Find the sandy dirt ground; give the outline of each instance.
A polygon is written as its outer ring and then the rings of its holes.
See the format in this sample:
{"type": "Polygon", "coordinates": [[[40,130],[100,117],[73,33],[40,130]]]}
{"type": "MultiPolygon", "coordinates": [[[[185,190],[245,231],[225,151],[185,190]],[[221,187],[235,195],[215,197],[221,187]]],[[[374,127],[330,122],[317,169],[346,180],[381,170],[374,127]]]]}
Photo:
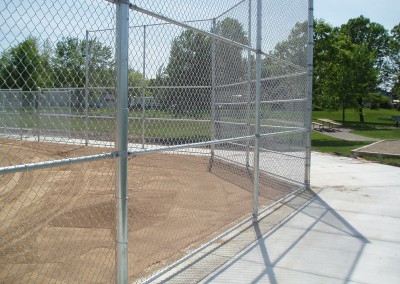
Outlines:
{"type": "MultiPolygon", "coordinates": [[[[114,281],[115,215],[115,160],[109,159],[99,161],[6,174],[0,176],[0,283],[110,283],[114,281]]],[[[208,157],[173,154],[152,154],[129,157],[128,228],[129,256],[129,277],[131,281],[151,275],[155,271],[175,261],[244,218],[249,216],[252,210],[252,174],[242,168],[217,161],[213,163],[210,171],[208,157]]],[[[110,151],[110,149],[71,146],[47,143],[21,142],[2,140],[0,145],[1,167],[17,164],[82,156],[110,151]]],[[[291,187],[281,182],[270,182],[261,186],[260,204],[264,205],[290,192],[291,187]]]]}

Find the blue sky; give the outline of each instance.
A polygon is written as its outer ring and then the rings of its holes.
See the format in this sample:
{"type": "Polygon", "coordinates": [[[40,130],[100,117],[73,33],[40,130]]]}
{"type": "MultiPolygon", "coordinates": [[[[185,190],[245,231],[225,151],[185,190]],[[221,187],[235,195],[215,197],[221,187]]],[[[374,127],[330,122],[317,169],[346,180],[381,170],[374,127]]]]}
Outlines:
{"type": "MultiPolygon", "coordinates": [[[[86,29],[91,30],[113,28],[115,24],[114,19],[114,5],[102,0],[0,0],[0,53],[31,35],[38,38],[42,43],[46,40],[53,44],[67,36],[84,38],[86,29]]],[[[318,18],[323,18],[334,26],[339,26],[346,23],[349,19],[363,15],[373,21],[382,24],[388,31],[400,22],[400,0],[314,0],[314,15],[318,18]]],[[[277,0],[268,2],[270,6],[267,12],[265,25],[269,27],[265,31],[268,36],[263,36],[265,43],[264,50],[268,51],[274,48],[276,43],[286,38],[295,23],[307,20],[307,0],[277,0]],[[290,9],[278,9],[283,6],[292,8],[290,9]]],[[[181,20],[210,18],[232,6],[232,4],[242,2],[238,0],[151,0],[130,0],[138,5],[157,12],[162,11],[168,16],[181,20]]],[[[169,54],[170,42],[183,30],[166,26],[163,30],[156,31],[149,27],[148,32],[146,75],[153,76],[162,64],[167,64],[169,54]]],[[[130,38],[131,65],[137,70],[141,70],[142,36],[140,30],[132,31],[130,38]]],[[[246,1],[227,14],[246,23],[248,7],[246,1]]],[[[108,32],[91,33],[91,37],[95,37],[102,42],[112,47],[114,39],[108,32]]],[[[135,13],[130,13],[131,24],[155,22],[135,13]]],[[[203,22],[207,26],[199,27],[206,30],[210,30],[210,23],[203,22]]]]}
{"type": "Polygon", "coordinates": [[[399,24],[400,20],[400,0],[314,0],[314,16],[317,18],[322,18],[334,26],[339,26],[346,23],[350,18],[354,18],[362,15],[368,18],[372,21],[381,24],[390,31],[395,25],[399,24]]]}

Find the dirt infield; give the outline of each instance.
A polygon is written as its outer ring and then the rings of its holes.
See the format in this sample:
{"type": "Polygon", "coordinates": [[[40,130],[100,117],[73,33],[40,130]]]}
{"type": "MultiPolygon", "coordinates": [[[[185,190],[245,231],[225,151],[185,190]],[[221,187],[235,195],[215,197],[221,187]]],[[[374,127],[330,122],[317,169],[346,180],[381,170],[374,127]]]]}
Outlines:
{"type": "MultiPolygon", "coordinates": [[[[115,160],[106,160],[1,175],[0,186],[0,283],[94,283],[109,283],[114,281],[115,209],[115,160]]],[[[151,154],[131,157],[129,161],[128,237],[129,241],[129,280],[141,278],[171,263],[249,215],[252,207],[252,176],[250,172],[225,163],[215,162],[210,172],[208,168],[209,162],[208,157],[173,154],[151,154]]],[[[16,164],[81,156],[110,151],[110,149],[70,146],[47,143],[7,141],[3,139],[0,150],[2,167],[16,164]]],[[[280,197],[288,193],[291,188],[276,182],[274,189],[268,188],[268,196],[280,197]]],[[[272,199],[261,193],[260,204],[267,204],[272,199]]],[[[267,192],[267,187],[263,185],[260,193],[267,192]]]]}

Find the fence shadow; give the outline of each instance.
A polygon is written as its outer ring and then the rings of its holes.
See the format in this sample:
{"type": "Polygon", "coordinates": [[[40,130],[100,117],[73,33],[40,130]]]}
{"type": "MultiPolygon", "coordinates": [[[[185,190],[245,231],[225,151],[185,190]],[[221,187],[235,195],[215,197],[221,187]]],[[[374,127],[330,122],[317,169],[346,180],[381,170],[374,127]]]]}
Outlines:
{"type": "Polygon", "coordinates": [[[258,223],[253,224],[252,228],[257,240],[247,247],[236,257],[225,265],[221,269],[202,283],[211,283],[231,277],[244,278],[246,283],[278,283],[277,274],[295,277],[294,275],[311,275],[322,282],[325,277],[345,282],[350,279],[366,245],[369,241],[362,235],[337,212],[322,199],[311,191],[306,191],[284,205],[297,210],[271,231],[264,233],[267,222],[271,222],[271,216],[262,220],[258,223]],[[298,209],[300,203],[305,204],[300,209],[298,209]],[[285,264],[291,263],[290,267],[285,264]]]}
{"type": "Polygon", "coordinates": [[[191,259],[183,265],[161,279],[162,283],[179,283],[183,281],[187,283],[276,283],[281,282],[282,275],[296,282],[300,280],[299,275],[315,277],[316,281],[322,283],[328,279],[332,279],[345,283],[350,279],[366,245],[369,241],[313,191],[305,190],[283,203],[278,207],[261,218],[258,223],[253,223],[246,226],[223,239],[219,244],[195,259],[191,259]]]}

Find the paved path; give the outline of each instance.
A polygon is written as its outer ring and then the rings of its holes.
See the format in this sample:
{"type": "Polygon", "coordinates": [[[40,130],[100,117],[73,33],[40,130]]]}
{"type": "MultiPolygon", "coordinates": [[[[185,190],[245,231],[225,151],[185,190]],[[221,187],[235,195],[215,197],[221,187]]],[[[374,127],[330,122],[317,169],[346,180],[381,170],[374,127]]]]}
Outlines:
{"type": "Polygon", "coordinates": [[[372,142],[379,141],[379,139],[372,138],[359,135],[358,135],[351,133],[352,129],[345,128],[341,128],[341,131],[337,131],[333,132],[327,131],[319,132],[321,133],[325,135],[326,135],[340,139],[350,141],[370,141],[372,142]]]}

